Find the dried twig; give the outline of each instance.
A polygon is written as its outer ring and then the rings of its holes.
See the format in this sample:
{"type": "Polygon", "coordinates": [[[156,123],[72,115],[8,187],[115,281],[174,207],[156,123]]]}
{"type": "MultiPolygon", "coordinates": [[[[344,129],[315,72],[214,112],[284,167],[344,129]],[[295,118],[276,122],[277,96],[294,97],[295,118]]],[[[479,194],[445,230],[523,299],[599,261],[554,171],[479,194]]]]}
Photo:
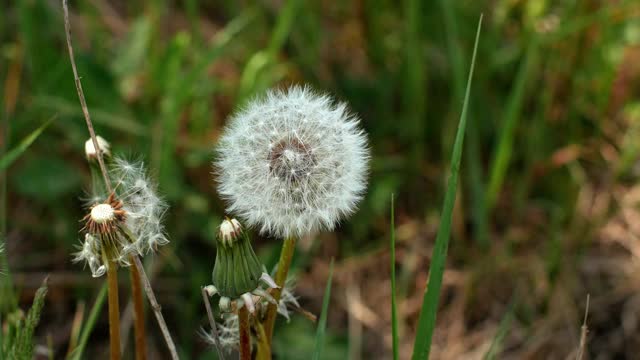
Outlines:
{"type": "Polygon", "coordinates": [[[212,333],[212,337],[214,341],[214,345],[216,348],[218,356],[221,360],[224,360],[224,356],[220,346],[220,342],[218,334],[217,326],[215,320],[210,304],[209,298],[206,291],[203,286],[201,289],[202,295],[208,318],[212,333]]]}
{"type": "Polygon", "coordinates": [[[67,0],[63,0],[64,22],[68,49],[78,95],[86,122],[94,147],[96,151],[97,157],[107,190],[110,194],[112,192],[112,188],[104,162],[103,158],[103,154],[98,143],[87,106],[84,95],[80,79],[77,72],[71,40],[69,16],[67,0]]]}
{"type": "Polygon", "coordinates": [[[179,359],[174,342],[173,341],[161,311],[161,307],[158,303],[152,288],[139,257],[134,255],[134,265],[139,274],[144,286],[144,288],[160,328],[173,360],[179,359]]]}
{"type": "Polygon", "coordinates": [[[586,345],[586,340],[588,331],[587,322],[588,312],[589,310],[590,296],[591,295],[587,294],[585,313],[582,327],[581,328],[581,334],[579,347],[578,352],[576,358],[578,360],[582,360],[585,351],[586,345]]]}

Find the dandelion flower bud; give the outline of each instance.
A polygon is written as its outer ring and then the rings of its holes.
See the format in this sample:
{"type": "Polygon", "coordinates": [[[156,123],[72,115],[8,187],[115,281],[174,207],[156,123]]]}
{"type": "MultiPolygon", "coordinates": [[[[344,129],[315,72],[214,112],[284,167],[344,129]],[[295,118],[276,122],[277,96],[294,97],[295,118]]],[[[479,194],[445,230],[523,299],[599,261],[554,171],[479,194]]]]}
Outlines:
{"type": "Polygon", "coordinates": [[[219,303],[220,310],[227,313],[235,308],[246,306],[252,314],[255,310],[255,303],[259,302],[261,298],[274,299],[260,286],[265,284],[267,288],[278,288],[272,278],[263,270],[263,266],[257,257],[252,247],[248,233],[243,230],[239,221],[235,219],[225,219],[220,226],[217,238],[217,250],[216,259],[212,275],[213,284],[205,287],[206,291],[211,296],[218,293],[221,297],[219,303]]]}
{"type": "Polygon", "coordinates": [[[366,136],[360,127],[358,118],[349,113],[344,103],[335,103],[329,96],[317,94],[305,87],[294,87],[286,91],[271,91],[263,98],[255,100],[233,116],[224,132],[218,147],[219,155],[215,163],[219,177],[218,191],[228,204],[227,211],[238,215],[250,226],[258,226],[261,232],[280,237],[299,236],[323,229],[333,229],[340,219],[354,212],[365,191],[369,156],[366,136]]]}
{"type": "MultiPolygon", "coordinates": [[[[93,140],[90,137],[85,143],[85,153],[88,160],[93,160],[97,159],[97,152],[94,146],[93,140]]],[[[97,143],[103,155],[107,157],[111,155],[110,148],[110,144],[105,139],[100,136],[96,136],[97,143]]]]}

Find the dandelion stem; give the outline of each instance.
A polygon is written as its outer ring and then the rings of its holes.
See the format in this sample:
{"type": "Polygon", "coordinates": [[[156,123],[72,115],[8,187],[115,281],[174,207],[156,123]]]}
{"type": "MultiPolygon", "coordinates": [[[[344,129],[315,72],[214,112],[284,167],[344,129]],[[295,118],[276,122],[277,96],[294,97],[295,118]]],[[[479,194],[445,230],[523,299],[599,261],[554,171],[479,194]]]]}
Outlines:
{"type": "Polygon", "coordinates": [[[240,348],[240,360],[251,360],[251,343],[250,332],[249,315],[247,307],[243,305],[238,311],[239,326],[240,348]]]}
{"type": "Polygon", "coordinates": [[[158,303],[148,278],[144,270],[144,268],[138,256],[133,256],[133,263],[142,281],[148,299],[150,303],[164,338],[173,360],[177,360],[179,359],[176,348],[162,314],[161,307],[158,303]]]}
{"type": "Polygon", "coordinates": [[[277,305],[280,299],[283,286],[284,287],[287,276],[295,250],[296,244],[296,239],[293,235],[284,239],[279,261],[277,267],[277,271],[274,279],[276,283],[280,288],[274,290],[272,294],[276,302],[276,304],[269,304],[265,321],[264,322],[266,334],[269,344],[271,344],[276,316],[277,316],[277,305]]]}
{"type": "Polygon", "coordinates": [[[133,267],[130,267],[130,276],[133,306],[134,312],[134,325],[135,347],[135,360],[146,360],[146,343],[145,332],[144,307],[142,289],[140,275],[133,267]]]}
{"type": "Polygon", "coordinates": [[[109,326],[110,344],[110,360],[118,360],[121,358],[120,349],[120,326],[119,322],[120,318],[119,311],[118,283],[117,274],[117,264],[109,259],[107,269],[108,293],[109,326]]]}

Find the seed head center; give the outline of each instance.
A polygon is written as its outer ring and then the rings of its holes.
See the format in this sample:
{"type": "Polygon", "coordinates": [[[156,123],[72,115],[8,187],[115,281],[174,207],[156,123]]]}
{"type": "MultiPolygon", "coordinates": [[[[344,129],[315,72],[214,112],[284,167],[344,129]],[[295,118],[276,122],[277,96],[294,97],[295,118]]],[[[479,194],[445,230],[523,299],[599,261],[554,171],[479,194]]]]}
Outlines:
{"type": "Polygon", "coordinates": [[[272,147],[269,156],[270,168],[279,178],[286,178],[293,181],[297,181],[297,178],[304,173],[306,173],[309,168],[313,166],[314,161],[314,157],[307,147],[300,141],[296,139],[290,140],[283,140],[272,147]]]}
{"type": "Polygon", "coordinates": [[[115,219],[115,212],[113,207],[109,204],[98,204],[91,209],[91,219],[95,222],[99,224],[103,224],[107,222],[111,221],[115,219]]]}

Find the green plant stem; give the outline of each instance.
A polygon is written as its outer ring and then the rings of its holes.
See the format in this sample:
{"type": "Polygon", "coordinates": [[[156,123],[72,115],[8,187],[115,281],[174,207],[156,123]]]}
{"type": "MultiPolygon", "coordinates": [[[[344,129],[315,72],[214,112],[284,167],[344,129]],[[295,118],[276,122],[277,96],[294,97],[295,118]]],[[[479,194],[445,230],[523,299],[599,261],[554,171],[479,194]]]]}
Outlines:
{"type": "Polygon", "coordinates": [[[281,295],[282,288],[284,287],[295,250],[296,244],[296,238],[292,236],[284,239],[279,261],[277,266],[277,270],[274,281],[280,288],[274,290],[273,294],[276,304],[269,304],[266,317],[264,324],[266,335],[270,345],[272,342],[273,332],[275,321],[277,314],[277,303],[279,302],[281,295]]]}
{"type": "Polygon", "coordinates": [[[257,333],[258,331],[257,348],[258,350],[256,360],[268,360],[272,357],[270,345],[265,332],[263,324],[257,321],[256,327],[257,333]]]}
{"type": "Polygon", "coordinates": [[[250,333],[249,314],[246,306],[242,306],[238,311],[239,323],[240,352],[240,360],[251,360],[251,342],[250,333]]]}
{"type": "Polygon", "coordinates": [[[146,347],[145,324],[143,296],[140,276],[135,267],[129,267],[131,286],[131,294],[134,307],[134,326],[135,348],[135,360],[146,360],[146,347]]]}
{"type": "Polygon", "coordinates": [[[108,298],[109,320],[110,350],[110,360],[118,360],[121,358],[120,351],[120,327],[119,300],[118,293],[117,264],[110,260],[108,260],[107,278],[108,284],[108,298]]]}

